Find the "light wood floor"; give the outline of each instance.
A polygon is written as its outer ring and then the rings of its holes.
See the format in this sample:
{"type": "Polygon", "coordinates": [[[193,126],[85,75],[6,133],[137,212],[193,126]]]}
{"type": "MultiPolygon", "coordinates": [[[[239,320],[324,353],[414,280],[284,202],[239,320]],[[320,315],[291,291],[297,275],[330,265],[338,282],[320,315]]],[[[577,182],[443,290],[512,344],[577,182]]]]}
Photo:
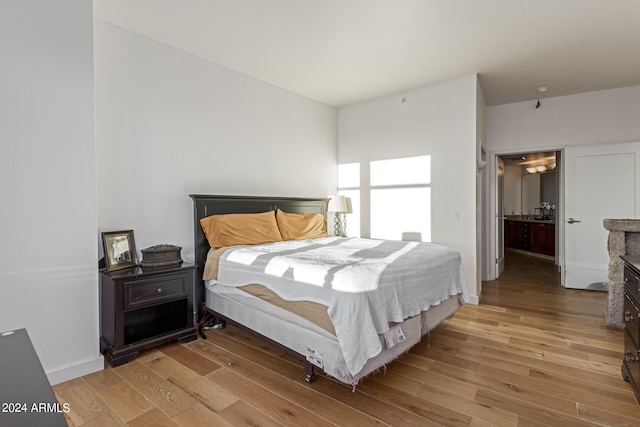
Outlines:
{"type": "Polygon", "coordinates": [[[448,426],[640,426],[640,410],[629,384],[621,378],[620,371],[623,349],[623,330],[606,328],[602,320],[607,294],[595,291],[566,290],[558,285],[559,278],[551,262],[509,253],[506,271],[498,281],[484,282],[480,306],[468,305],[440,326],[402,358],[388,365],[387,371],[364,380],[355,391],[320,374],[312,385],[304,382],[302,364],[232,327],[207,332],[207,337],[184,345],[176,343],[145,352],[126,365],[102,371],[55,386],[54,391],[61,403],[69,403],[71,411],[67,415],[69,426],[323,426],[327,425],[352,426],[384,425],[399,426],[443,425],[448,426]]]}

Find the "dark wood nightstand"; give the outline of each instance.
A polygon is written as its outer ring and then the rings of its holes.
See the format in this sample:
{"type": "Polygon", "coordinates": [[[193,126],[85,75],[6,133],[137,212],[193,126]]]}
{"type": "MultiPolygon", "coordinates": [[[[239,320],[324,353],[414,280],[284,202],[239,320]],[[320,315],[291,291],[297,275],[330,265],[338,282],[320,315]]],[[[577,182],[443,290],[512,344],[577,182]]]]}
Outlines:
{"type": "Polygon", "coordinates": [[[621,256],[625,263],[624,269],[625,291],[623,320],[625,325],[625,354],[623,359],[622,372],[623,378],[631,383],[634,389],[636,395],[636,399],[640,402],[640,257],[634,256],[621,256]]]}
{"type": "Polygon", "coordinates": [[[101,272],[100,307],[101,328],[100,349],[113,367],[126,363],[142,350],[176,340],[187,342],[198,338],[194,323],[197,308],[194,303],[194,277],[197,266],[190,264],[184,264],[178,267],[161,269],[143,269],[139,267],[111,272],[101,272]]]}

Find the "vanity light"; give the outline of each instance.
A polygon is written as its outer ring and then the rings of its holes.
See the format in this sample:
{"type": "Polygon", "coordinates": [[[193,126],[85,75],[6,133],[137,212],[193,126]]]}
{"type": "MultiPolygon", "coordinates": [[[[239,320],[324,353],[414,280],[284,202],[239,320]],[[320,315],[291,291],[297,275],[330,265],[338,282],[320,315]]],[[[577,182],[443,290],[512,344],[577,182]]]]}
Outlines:
{"type": "Polygon", "coordinates": [[[550,170],[554,170],[556,166],[555,162],[554,164],[546,165],[542,165],[531,167],[527,167],[526,170],[528,173],[532,174],[545,172],[550,170]]]}

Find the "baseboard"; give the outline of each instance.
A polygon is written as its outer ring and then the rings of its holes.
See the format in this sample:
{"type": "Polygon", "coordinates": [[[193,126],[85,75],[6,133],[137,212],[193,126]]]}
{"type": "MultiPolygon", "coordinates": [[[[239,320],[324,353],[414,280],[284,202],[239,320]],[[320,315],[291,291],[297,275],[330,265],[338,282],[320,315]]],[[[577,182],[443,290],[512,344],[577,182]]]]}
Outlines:
{"type": "Polygon", "coordinates": [[[101,354],[98,358],[55,371],[46,373],[50,385],[54,385],[87,375],[104,369],[104,358],[101,354]]]}

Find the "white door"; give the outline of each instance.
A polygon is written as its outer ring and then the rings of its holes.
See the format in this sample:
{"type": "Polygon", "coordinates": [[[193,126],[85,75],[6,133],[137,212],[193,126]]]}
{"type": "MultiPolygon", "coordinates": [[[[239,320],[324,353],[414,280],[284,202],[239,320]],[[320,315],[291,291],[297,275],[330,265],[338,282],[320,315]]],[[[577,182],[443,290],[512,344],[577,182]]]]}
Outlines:
{"type": "Polygon", "coordinates": [[[565,179],[564,239],[565,247],[565,263],[563,283],[566,287],[583,289],[600,287],[608,281],[608,272],[609,256],[607,248],[608,231],[604,229],[603,222],[604,218],[621,219],[636,217],[636,203],[639,199],[639,186],[637,181],[639,173],[640,143],[627,143],[591,146],[569,147],[565,149],[564,163],[565,179]]]}
{"type": "Polygon", "coordinates": [[[497,181],[497,200],[496,213],[497,211],[496,220],[496,228],[497,232],[496,247],[497,251],[496,258],[496,280],[502,274],[505,268],[504,247],[504,203],[503,199],[504,195],[504,162],[502,159],[498,158],[496,183],[497,181]]]}

